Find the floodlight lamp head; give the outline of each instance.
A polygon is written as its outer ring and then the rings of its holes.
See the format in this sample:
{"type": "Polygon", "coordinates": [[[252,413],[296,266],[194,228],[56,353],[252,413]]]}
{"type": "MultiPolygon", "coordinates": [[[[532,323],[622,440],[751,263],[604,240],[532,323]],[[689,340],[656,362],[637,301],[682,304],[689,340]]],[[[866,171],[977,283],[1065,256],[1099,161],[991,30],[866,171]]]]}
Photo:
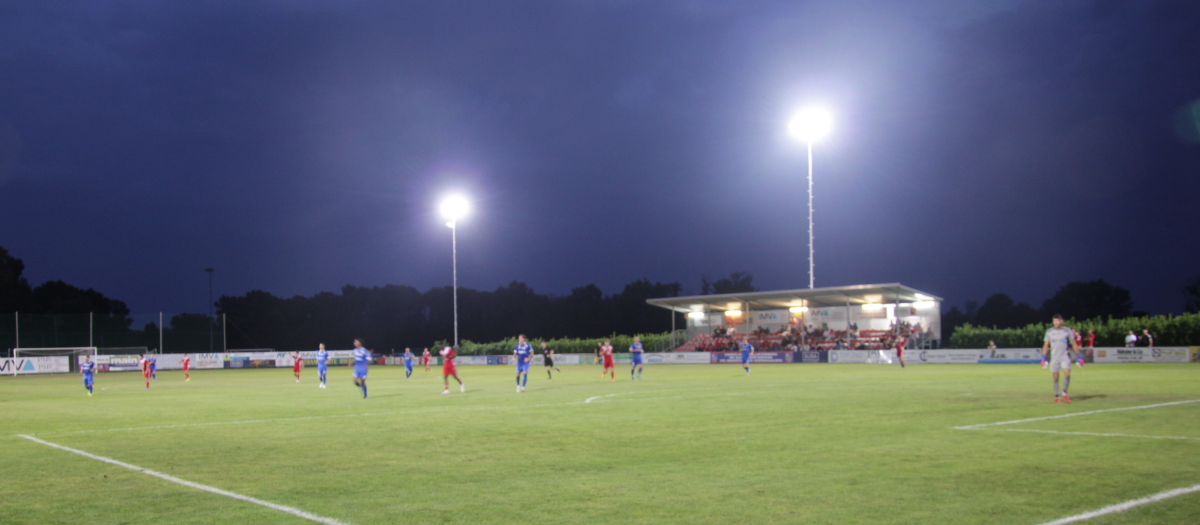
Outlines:
{"type": "Polygon", "coordinates": [[[833,121],[832,117],[827,111],[814,107],[802,111],[793,118],[789,124],[789,132],[798,139],[808,142],[819,140],[825,137],[831,129],[833,121]]]}
{"type": "Polygon", "coordinates": [[[440,211],[445,218],[453,222],[465,216],[469,210],[469,204],[465,198],[456,195],[447,198],[443,200],[440,206],[440,211]]]}

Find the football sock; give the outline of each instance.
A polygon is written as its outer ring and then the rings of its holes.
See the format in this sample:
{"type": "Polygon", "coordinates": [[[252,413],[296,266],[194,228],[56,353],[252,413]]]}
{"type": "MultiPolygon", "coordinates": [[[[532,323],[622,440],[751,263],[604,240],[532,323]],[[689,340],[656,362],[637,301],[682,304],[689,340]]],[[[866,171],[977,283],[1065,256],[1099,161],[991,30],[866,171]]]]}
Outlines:
{"type": "Polygon", "coordinates": [[[642,370],[640,368],[637,372],[637,376],[640,380],[642,374],[642,370]]]}
{"type": "Polygon", "coordinates": [[[520,374],[517,374],[515,377],[517,387],[521,385],[521,378],[520,374]]]}
{"type": "Polygon", "coordinates": [[[1058,397],[1060,396],[1060,387],[1059,382],[1056,378],[1054,381],[1054,388],[1055,396],[1058,397]]]}
{"type": "Polygon", "coordinates": [[[522,387],[524,387],[527,383],[528,377],[528,373],[524,373],[523,376],[522,387]]]}
{"type": "Polygon", "coordinates": [[[631,379],[634,379],[635,375],[635,370],[633,369],[631,369],[631,379]]]}
{"type": "Polygon", "coordinates": [[[552,375],[550,370],[549,369],[547,370],[548,378],[552,379],[552,375]]]}
{"type": "Polygon", "coordinates": [[[1069,376],[1068,376],[1064,378],[1063,388],[1062,390],[1063,394],[1066,394],[1069,388],[1070,380],[1069,376]]]}
{"type": "Polygon", "coordinates": [[[364,398],[367,398],[367,386],[365,382],[363,382],[362,385],[363,394],[364,398]]]}

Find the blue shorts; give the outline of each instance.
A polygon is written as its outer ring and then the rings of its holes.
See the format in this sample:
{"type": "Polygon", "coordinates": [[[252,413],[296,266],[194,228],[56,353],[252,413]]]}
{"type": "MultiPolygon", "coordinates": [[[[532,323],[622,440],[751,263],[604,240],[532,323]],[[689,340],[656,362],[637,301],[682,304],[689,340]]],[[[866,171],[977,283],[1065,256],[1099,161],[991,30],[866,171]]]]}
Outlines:
{"type": "Polygon", "coordinates": [[[643,363],[642,352],[635,352],[631,354],[631,365],[642,365],[643,363]]]}
{"type": "Polygon", "coordinates": [[[326,375],[327,371],[327,365],[325,364],[319,364],[318,363],[317,368],[319,375],[326,375]]]}
{"type": "Polygon", "coordinates": [[[358,379],[365,379],[368,374],[368,368],[364,366],[359,366],[355,365],[353,373],[353,378],[358,379]]]}
{"type": "Polygon", "coordinates": [[[529,371],[531,362],[528,361],[523,363],[519,363],[516,365],[518,374],[527,372],[529,371]]]}
{"type": "Polygon", "coordinates": [[[750,354],[748,353],[742,353],[741,360],[742,364],[745,365],[749,363],[750,361],[750,354]]]}
{"type": "Polygon", "coordinates": [[[89,385],[93,384],[94,379],[92,374],[83,374],[83,381],[84,385],[89,385]]]}
{"type": "Polygon", "coordinates": [[[412,370],[413,368],[413,363],[410,361],[404,361],[404,367],[408,370],[412,370]]]}

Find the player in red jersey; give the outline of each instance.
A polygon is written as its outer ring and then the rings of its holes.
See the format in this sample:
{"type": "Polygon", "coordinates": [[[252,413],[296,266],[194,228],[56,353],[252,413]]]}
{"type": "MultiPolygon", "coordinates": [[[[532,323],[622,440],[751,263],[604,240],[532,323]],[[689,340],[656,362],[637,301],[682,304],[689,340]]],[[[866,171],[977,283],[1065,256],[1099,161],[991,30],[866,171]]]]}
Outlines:
{"type": "Polygon", "coordinates": [[[895,348],[897,356],[902,368],[905,367],[905,363],[903,357],[904,350],[907,342],[907,338],[903,337],[897,337],[895,343],[895,348]]]}
{"type": "Polygon", "coordinates": [[[182,369],[185,374],[185,382],[190,381],[190,377],[189,373],[190,367],[190,357],[186,353],[182,355],[181,361],[182,369]]]}
{"type": "Polygon", "coordinates": [[[294,374],[296,378],[296,382],[299,383],[300,381],[301,370],[303,367],[303,359],[298,352],[294,352],[293,355],[294,361],[293,368],[294,374]]]}
{"type": "Polygon", "coordinates": [[[606,374],[611,374],[612,382],[615,382],[615,366],[613,358],[613,348],[610,343],[610,340],[606,339],[600,349],[600,353],[602,358],[603,368],[601,379],[603,379],[606,374]]]}
{"type": "Polygon", "coordinates": [[[460,385],[460,392],[465,392],[465,384],[458,377],[456,373],[456,367],[454,361],[456,354],[455,350],[448,346],[439,352],[443,359],[443,369],[444,389],[443,394],[449,394],[448,378],[453,376],[460,385]]]}
{"type": "Polygon", "coordinates": [[[425,348],[421,358],[426,372],[430,372],[430,364],[431,354],[428,348],[425,348]]]}
{"type": "Polygon", "coordinates": [[[146,389],[149,389],[150,385],[151,375],[151,366],[150,361],[147,355],[143,355],[140,363],[142,370],[143,375],[146,382],[146,389]]]}

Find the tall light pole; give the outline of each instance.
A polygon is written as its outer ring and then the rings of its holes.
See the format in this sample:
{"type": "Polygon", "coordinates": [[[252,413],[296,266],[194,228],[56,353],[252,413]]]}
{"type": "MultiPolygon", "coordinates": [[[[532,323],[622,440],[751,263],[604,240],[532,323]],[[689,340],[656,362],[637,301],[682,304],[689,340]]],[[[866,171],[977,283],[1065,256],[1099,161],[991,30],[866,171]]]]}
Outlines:
{"type": "Polygon", "coordinates": [[[458,349],[459,343],[457,308],[457,272],[456,221],[468,213],[469,203],[462,196],[452,196],[444,199],[440,206],[440,210],[443,216],[450,220],[446,224],[452,231],[452,257],[453,279],[453,298],[454,348],[458,349]]]}
{"type": "Polygon", "coordinates": [[[822,138],[827,135],[832,125],[832,118],[827,111],[817,108],[809,108],[802,111],[793,118],[789,125],[789,130],[793,136],[807,143],[808,165],[808,207],[809,289],[814,288],[815,281],[814,272],[814,245],[813,222],[813,167],[812,146],[814,141],[822,138]]]}
{"type": "Polygon", "coordinates": [[[213,276],[214,268],[206,268],[205,271],[208,275],[209,279],[209,298],[208,302],[209,312],[210,340],[210,353],[213,353],[214,341],[214,336],[213,332],[215,321],[213,314],[213,276]]]}

